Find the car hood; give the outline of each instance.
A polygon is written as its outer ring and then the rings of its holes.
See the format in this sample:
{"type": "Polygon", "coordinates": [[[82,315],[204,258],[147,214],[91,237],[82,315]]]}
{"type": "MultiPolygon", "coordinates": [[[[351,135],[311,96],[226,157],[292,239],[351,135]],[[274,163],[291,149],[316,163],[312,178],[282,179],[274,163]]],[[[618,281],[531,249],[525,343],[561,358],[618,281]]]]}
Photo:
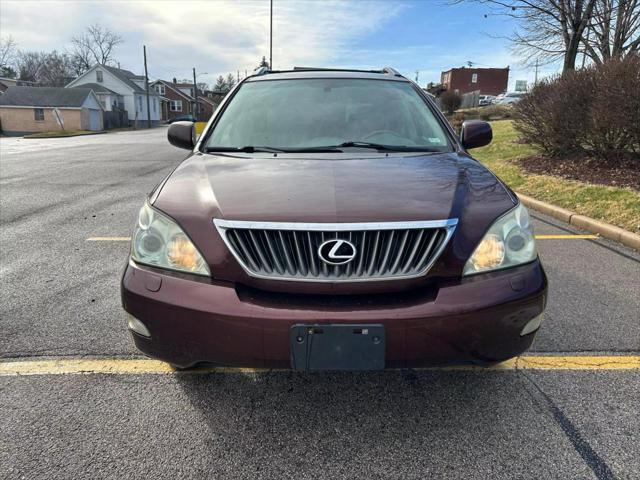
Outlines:
{"type": "Polygon", "coordinates": [[[490,171],[464,153],[421,154],[306,154],[212,155],[197,153],[181,164],[169,177],[154,198],[153,205],[171,216],[184,228],[212,264],[223,260],[219,247],[212,245],[213,218],[236,220],[333,223],[354,222],[380,222],[458,219],[459,223],[451,246],[459,249],[458,256],[467,258],[492,221],[516,204],[513,195],[490,171]]]}

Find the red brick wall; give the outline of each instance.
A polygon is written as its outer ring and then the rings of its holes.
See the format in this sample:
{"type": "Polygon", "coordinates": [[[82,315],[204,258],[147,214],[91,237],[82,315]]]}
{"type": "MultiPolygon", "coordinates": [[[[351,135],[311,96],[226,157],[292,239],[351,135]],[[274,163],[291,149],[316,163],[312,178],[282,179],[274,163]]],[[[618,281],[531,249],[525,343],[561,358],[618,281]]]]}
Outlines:
{"type": "Polygon", "coordinates": [[[441,76],[441,81],[447,90],[458,90],[458,93],[462,94],[479,90],[481,94],[492,95],[497,95],[506,91],[508,87],[509,68],[501,69],[485,68],[487,69],[463,68],[454,68],[447,72],[443,72],[441,76]],[[474,73],[477,75],[477,83],[472,82],[474,73]]]}
{"type": "MultiPolygon", "coordinates": [[[[177,100],[182,101],[182,111],[171,111],[169,102],[167,105],[166,110],[162,108],[162,121],[169,120],[179,116],[190,114],[192,108],[191,101],[186,98],[169,87],[170,83],[165,86],[165,94],[162,96],[170,100],[177,100]]],[[[155,89],[155,85],[151,88],[155,89]]]]}

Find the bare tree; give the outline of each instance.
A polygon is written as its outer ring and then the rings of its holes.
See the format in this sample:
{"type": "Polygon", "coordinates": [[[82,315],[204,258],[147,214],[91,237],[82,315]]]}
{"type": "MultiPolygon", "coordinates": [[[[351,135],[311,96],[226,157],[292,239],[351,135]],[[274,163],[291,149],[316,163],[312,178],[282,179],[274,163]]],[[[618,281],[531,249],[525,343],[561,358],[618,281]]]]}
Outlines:
{"type": "Polygon", "coordinates": [[[55,50],[45,55],[37,77],[37,84],[41,86],[58,87],[64,87],[73,77],[73,73],[71,65],[71,61],[68,55],[63,53],[59,53],[55,50]]]}
{"type": "Polygon", "coordinates": [[[17,56],[16,65],[18,72],[19,79],[25,81],[37,83],[40,75],[40,72],[46,60],[46,55],[44,52],[32,51],[20,51],[17,56]]]}
{"type": "Polygon", "coordinates": [[[616,57],[623,57],[628,54],[640,51],[640,2],[636,0],[597,0],[594,9],[594,15],[582,40],[585,52],[595,63],[599,64],[616,57]]]}
{"type": "Polygon", "coordinates": [[[17,53],[16,48],[17,44],[11,35],[4,37],[0,37],[0,75],[4,76],[13,75],[16,73],[13,67],[17,53]]]}
{"type": "Polygon", "coordinates": [[[518,23],[518,27],[511,38],[515,50],[523,56],[525,62],[531,63],[535,60],[540,60],[544,63],[562,59],[563,65],[563,72],[574,70],[577,56],[579,52],[582,38],[593,17],[595,5],[598,0],[456,0],[452,3],[460,3],[466,1],[472,1],[488,5],[495,13],[505,15],[515,19],[518,23]]]}
{"type": "Polygon", "coordinates": [[[97,24],[94,24],[87,27],[83,35],[72,37],[71,42],[73,46],[74,66],[74,70],[78,73],[85,71],[96,63],[105,65],[115,63],[113,55],[114,49],[124,41],[120,35],[108,29],[97,24]]]}

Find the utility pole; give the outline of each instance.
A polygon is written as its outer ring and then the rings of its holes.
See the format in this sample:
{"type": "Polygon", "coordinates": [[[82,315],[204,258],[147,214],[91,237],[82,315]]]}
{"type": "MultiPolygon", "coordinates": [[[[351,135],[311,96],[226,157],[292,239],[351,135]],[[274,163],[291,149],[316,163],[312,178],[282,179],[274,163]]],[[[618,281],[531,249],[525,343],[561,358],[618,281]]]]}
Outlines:
{"type": "Polygon", "coordinates": [[[198,95],[196,79],[196,71],[194,66],[193,70],[193,74],[194,94],[195,103],[194,112],[194,120],[197,121],[198,119],[198,109],[199,111],[198,104],[198,95]]]}
{"type": "Polygon", "coordinates": [[[146,48],[146,44],[143,48],[144,61],[145,75],[145,85],[146,95],[147,117],[147,128],[151,128],[150,102],[149,95],[149,83],[147,63],[146,48]]]}
{"type": "Polygon", "coordinates": [[[269,70],[273,70],[272,56],[273,36],[273,0],[270,0],[270,53],[269,70]]]}
{"type": "Polygon", "coordinates": [[[538,77],[538,59],[536,59],[535,69],[534,86],[537,85],[538,77]]]}

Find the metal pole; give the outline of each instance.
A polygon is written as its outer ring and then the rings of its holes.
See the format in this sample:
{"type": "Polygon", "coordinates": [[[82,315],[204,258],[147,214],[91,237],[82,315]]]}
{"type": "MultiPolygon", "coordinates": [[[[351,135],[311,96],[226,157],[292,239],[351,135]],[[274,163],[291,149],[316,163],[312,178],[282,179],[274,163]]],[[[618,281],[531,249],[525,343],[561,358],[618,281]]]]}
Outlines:
{"type": "Polygon", "coordinates": [[[538,59],[536,59],[535,69],[534,86],[537,85],[538,77],[538,59]]]}
{"type": "Polygon", "coordinates": [[[270,0],[270,57],[269,66],[270,70],[273,70],[272,56],[273,36],[273,0],[270,0]]]}
{"type": "Polygon", "coordinates": [[[147,127],[151,129],[150,101],[149,96],[149,87],[148,70],[147,65],[146,46],[143,46],[144,63],[145,73],[145,86],[146,94],[147,116],[147,127]]]}
{"type": "Polygon", "coordinates": [[[196,79],[196,75],[195,66],[193,69],[193,74],[194,94],[195,103],[194,110],[194,120],[197,121],[198,119],[198,109],[199,111],[198,104],[198,95],[196,79]]]}

